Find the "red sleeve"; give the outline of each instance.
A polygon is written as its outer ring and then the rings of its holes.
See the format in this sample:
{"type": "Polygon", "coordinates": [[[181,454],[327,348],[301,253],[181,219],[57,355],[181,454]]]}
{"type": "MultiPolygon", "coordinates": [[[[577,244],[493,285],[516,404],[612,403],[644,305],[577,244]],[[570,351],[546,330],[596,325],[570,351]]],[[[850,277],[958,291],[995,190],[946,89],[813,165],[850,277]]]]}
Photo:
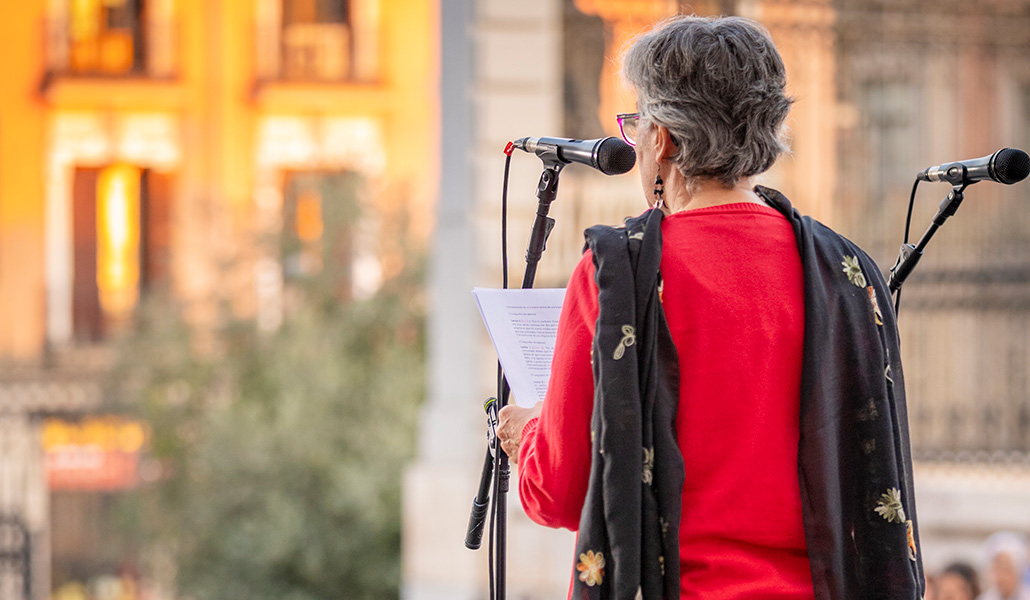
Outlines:
{"type": "Polygon", "coordinates": [[[518,469],[520,499],[527,514],[540,525],[577,530],[588,484],[591,461],[590,425],[594,391],[591,361],[591,350],[598,309],[592,254],[587,251],[574,271],[569,282],[559,322],[550,380],[540,417],[527,423],[522,433],[518,469]]]}

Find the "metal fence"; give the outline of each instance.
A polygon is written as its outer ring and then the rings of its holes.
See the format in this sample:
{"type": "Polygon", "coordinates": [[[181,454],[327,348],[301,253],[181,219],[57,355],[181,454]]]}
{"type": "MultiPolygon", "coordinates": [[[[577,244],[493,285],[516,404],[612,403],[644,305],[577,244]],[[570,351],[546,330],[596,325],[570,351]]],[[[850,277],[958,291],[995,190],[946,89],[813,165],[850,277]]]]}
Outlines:
{"type": "Polygon", "coordinates": [[[32,591],[31,552],[31,537],[25,521],[19,515],[0,514],[0,598],[13,600],[20,599],[30,600],[32,591]]]}

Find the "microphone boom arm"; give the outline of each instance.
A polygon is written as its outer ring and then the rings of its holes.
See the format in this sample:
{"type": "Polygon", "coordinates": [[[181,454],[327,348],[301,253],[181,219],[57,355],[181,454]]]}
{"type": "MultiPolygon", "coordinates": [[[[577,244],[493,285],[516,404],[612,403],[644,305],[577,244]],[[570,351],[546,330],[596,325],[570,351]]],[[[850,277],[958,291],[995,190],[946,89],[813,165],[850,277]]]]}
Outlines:
{"type": "Polygon", "coordinates": [[[928,242],[949,217],[953,216],[964,199],[964,194],[967,184],[956,185],[940,204],[937,212],[927,230],[916,244],[903,244],[901,248],[897,262],[891,269],[891,274],[888,281],[889,288],[891,293],[899,292],[901,287],[918,263],[928,242]]]}

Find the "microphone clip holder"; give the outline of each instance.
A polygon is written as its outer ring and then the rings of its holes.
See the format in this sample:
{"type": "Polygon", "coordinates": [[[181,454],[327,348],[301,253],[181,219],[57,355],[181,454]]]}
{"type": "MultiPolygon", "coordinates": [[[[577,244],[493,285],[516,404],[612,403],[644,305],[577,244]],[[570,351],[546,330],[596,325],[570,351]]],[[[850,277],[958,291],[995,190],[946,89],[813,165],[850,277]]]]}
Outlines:
{"type": "Polygon", "coordinates": [[[496,430],[499,423],[497,401],[497,397],[489,397],[484,404],[484,409],[487,416],[486,420],[487,428],[487,441],[491,456],[496,456],[499,447],[496,430]]]}
{"type": "Polygon", "coordinates": [[[464,542],[466,547],[471,550],[476,550],[480,548],[489,506],[490,489],[494,473],[495,465],[500,449],[496,431],[498,423],[498,402],[496,397],[490,397],[484,403],[484,409],[486,413],[488,449],[485,458],[478,493],[473,499],[471,511],[464,542]]]}
{"type": "Polygon", "coordinates": [[[924,250],[929,241],[948,218],[955,214],[964,199],[964,190],[971,184],[963,183],[954,187],[939,205],[938,210],[927,230],[915,245],[907,243],[902,244],[896,264],[890,269],[891,274],[888,281],[889,288],[891,293],[898,293],[907,278],[914,269],[923,255],[924,250]]]}
{"type": "Polygon", "coordinates": [[[556,199],[560,173],[566,164],[557,157],[557,151],[555,146],[553,158],[549,157],[549,151],[543,151],[541,157],[544,162],[544,168],[540,176],[536,192],[538,200],[538,207],[526,253],[527,271],[523,283],[523,288],[532,287],[537,265],[546,249],[546,243],[556,221],[548,216],[550,204],[556,199]]]}

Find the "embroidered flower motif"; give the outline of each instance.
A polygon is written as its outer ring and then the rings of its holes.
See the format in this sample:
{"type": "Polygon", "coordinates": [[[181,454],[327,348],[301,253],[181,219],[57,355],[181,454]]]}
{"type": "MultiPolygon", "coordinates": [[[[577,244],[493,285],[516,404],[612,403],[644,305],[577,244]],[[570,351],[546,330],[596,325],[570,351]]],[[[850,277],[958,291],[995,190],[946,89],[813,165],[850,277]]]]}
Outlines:
{"type": "Polygon", "coordinates": [[[874,399],[870,398],[865,406],[857,411],[856,415],[857,419],[861,422],[873,420],[879,416],[879,414],[876,408],[874,399]]]}
{"type": "Polygon", "coordinates": [[[643,483],[650,485],[653,480],[654,456],[654,452],[653,448],[643,448],[643,462],[642,479],[643,483]]]}
{"type": "Polygon", "coordinates": [[[868,286],[867,289],[870,299],[876,324],[879,325],[883,325],[882,318],[882,313],[879,307],[875,292],[873,286],[868,286]]]}
{"type": "Polygon", "coordinates": [[[874,510],[888,521],[901,524],[905,522],[906,518],[901,499],[900,492],[897,488],[890,488],[886,493],[882,494],[877,506],[874,510]]]}
{"type": "Polygon", "coordinates": [[[605,561],[603,553],[588,550],[586,553],[580,554],[580,560],[576,567],[579,572],[578,579],[589,586],[601,585],[604,574],[605,561]]]}
{"type": "Polygon", "coordinates": [[[864,454],[868,455],[875,451],[876,443],[875,438],[864,441],[860,443],[864,454]]]}
{"type": "Polygon", "coordinates": [[[629,325],[623,325],[622,330],[623,336],[614,352],[613,359],[618,360],[624,356],[626,348],[627,348],[635,344],[635,331],[633,326],[629,325]]]}
{"type": "Polygon", "coordinates": [[[844,267],[843,271],[847,276],[851,283],[860,288],[864,288],[868,286],[864,275],[861,269],[857,256],[844,256],[843,262],[841,263],[844,267]]]}
{"type": "Polygon", "coordinates": [[[915,561],[917,557],[917,550],[914,535],[914,526],[912,520],[908,520],[905,522],[907,530],[907,540],[909,551],[909,556],[912,561],[915,561]]]}

